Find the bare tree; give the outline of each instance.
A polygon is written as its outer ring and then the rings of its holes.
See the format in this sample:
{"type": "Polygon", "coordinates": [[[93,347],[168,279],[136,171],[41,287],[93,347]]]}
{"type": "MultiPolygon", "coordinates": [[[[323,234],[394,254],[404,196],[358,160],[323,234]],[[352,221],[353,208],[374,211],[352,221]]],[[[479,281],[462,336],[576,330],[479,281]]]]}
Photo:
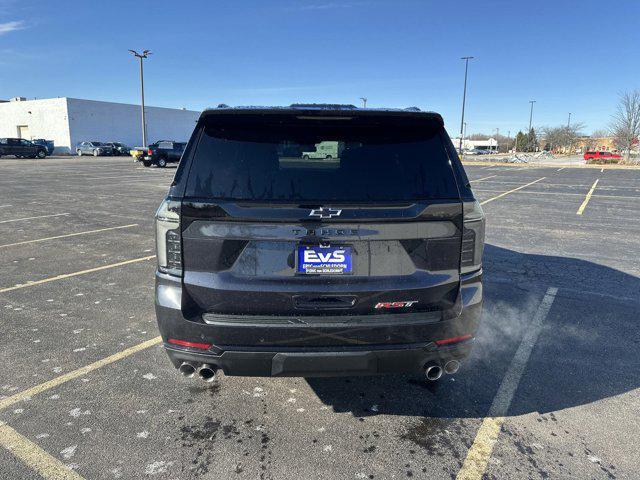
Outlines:
{"type": "Polygon", "coordinates": [[[584,124],[580,123],[575,123],[569,126],[565,125],[557,127],[546,127],[542,128],[545,144],[549,146],[550,150],[554,150],[563,149],[570,153],[573,145],[581,134],[581,130],[584,128],[584,124]]]}
{"type": "Polygon", "coordinates": [[[475,133],[468,136],[469,141],[470,140],[488,140],[490,137],[490,135],[488,135],[480,133],[475,133]]]}
{"type": "Polygon", "coordinates": [[[595,129],[591,135],[591,138],[597,139],[598,138],[604,138],[609,136],[610,134],[607,130],[603,129],[597,129],[596,131],[595,129]]]}
{"type": "Polygon", "coordinates": [[[610,128],[614,138],[614,142],[618,148],[624,152],[624,158],[625,162],[629,162],[630,153],[632,148],[638,141],[640,134],[640,90],[635,90],[631,92],[626,92],[620,96],[619,103],[616,112],[613,116],[610,128]]]}
{"type": "Polygon", "coordinates": [[[543,148],[547,148],[552,151],[558,148],[564,144],[564,127],[549,127],[547,126],[542,128],[543,138],[544,142],[543,148]]]}

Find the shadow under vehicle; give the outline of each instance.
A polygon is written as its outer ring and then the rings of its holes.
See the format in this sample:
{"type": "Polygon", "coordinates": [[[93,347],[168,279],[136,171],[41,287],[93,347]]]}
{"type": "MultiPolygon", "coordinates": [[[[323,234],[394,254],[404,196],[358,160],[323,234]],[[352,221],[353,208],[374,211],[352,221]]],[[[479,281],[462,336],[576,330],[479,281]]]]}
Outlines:
{"type": "Polygon", "coordinates": [[[322,402],[337,412],[349,412],[358,417],[377,414],[429,417],[429,421],[437,423],[435,431],[455,418],[480,418],[486,415],[524,333],[549,285],[559,289],[527,365],[508,415],[520,415],[532,412],[547,413],[588,404],[629,392],[640,387],[640,355],[635,354],[640,346],[637,320],[640,316],[640,278],[609,267],[580,259],[554,256],[525,254],[486,243],[484,257],[484,302],[483,319],[470,357],[462,366],[454,381],[426,383],[411,375],[402,376],[330,378],[306,378],[308,383],[322,402]],[[376,404],[375,412],[371,410],[371,404],[376,404]]]}

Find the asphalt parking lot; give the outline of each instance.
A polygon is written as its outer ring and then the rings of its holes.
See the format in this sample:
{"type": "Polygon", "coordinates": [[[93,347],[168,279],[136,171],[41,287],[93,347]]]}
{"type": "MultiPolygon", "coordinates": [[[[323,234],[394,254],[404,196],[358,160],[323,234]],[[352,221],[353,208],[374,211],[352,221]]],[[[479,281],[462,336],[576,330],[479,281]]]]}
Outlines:
{"type": "Polygon", "coordinates": [[[640,424],[640,328],[640,170],[511,166],[467,166],[467,171],[488,218],[485,257],[485,311],[473,354],[457,373],[431,385],[414,376],[304,379],[221,377],[211,384],[179,376],[159,345],[153,307],[153,214],[176,170],[143,167],[127,158],[50,158],[43,160],[0,159],[0,255],[4,272],[0,281],[1,342],[0,399],[0,476],[10,479],[45,478],[93,479],[306,478],[356,479],[363,478],[637,478],[640,464],[637,447],[640,424]]]}

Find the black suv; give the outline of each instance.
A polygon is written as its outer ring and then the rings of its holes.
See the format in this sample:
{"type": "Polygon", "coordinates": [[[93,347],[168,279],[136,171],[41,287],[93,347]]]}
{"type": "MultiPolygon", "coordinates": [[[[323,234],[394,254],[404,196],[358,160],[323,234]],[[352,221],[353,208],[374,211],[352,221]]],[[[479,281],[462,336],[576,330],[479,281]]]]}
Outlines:
{"type": "Polygon", "coordinates": [[[422,372],[431,380],[458,370],[460,360],[468,355],[479,323],[482,305],[482,257],[484,238],[484,216],[439,114],[412,110],[383,110],[299,105],[285,108],[225,108],[203,111],[169,190],[156,215],[157,257],[155,300],[159,328],[170,359],[183,375],[212,380],[218,368],[228,375],[277,376],[314,376],[422,372]]]}
{"type": "Polygon", "coordinates": [[[149,167],[154,164],[163,169],[169,163],[175,163],[179,162],[187,144],[187,143],[164,140],[162,140],[148,146],[146,154],[143,159],[143,164],[145,167],[149,167]]]}
{"type": "Polygon", "coordinates": [[[14,138],[0,138],[0,156],[7,155],[13,155],[17,158],[45,158],[48,154],[46,146],[38,145],[26,139],[14,138]]]}

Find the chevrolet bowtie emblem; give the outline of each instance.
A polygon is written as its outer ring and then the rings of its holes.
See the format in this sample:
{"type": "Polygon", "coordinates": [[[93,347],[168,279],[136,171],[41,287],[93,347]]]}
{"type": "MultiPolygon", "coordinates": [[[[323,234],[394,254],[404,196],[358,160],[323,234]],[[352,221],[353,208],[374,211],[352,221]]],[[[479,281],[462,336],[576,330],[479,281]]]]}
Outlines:
{"type": "Polygon", "coordinates": [[[330,218],[339,216],[343,211],[339,209],[328,208],[322,207],[317,209],[312,209],[308,216],[315,217],[324,219],[325,218],[330,218]]]}

